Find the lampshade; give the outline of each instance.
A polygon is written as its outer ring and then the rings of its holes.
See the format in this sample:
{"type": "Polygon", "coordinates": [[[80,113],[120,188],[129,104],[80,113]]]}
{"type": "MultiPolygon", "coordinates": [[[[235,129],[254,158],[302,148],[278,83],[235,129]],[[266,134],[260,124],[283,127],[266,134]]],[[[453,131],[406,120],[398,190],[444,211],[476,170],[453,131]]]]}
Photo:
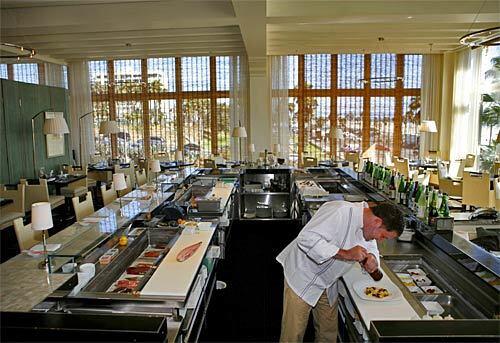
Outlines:
{"type": "Polygon", "coordinates": [[[419,128],[420,132],[427,132],[436,133],[437,131],[437,129],[435,121],[431,120],[423,120],[420,125],[419,128]]]}
{"type": "Polygon", "coordinates": [[[100,123],[99,133],[107,135],[108,134],[115,134],[119,132],[119,129],[116,121],[110,120],[108,121],[104,121],[100,123]]]}
{"type": "Polygon", "coordinates": [[[70,132],[67,124],[65,119],[61,115],[61,117],[57,116],[59,117],[45,119],[43,127],[43,133],[46,134],[57,134],[61,135],[63,134],[67,134],[70,132]]]}
{"type": "Polygon", "coordinates": [[[247,133],[245,127],[237,126],[239,127],[234,127],[232,134],[232,137],[246,138],[247,137],[247,133]]]}
{"type": "Polygon", "coordinates": [[[183,154],[181,150],[177,150],[175,154],[175,157],[177,161],[181,161],[183,158],[183,154]]]}
{"type": "Polygon", "coordinates": [[[53,223],[51,210],[51,206],[49,202],[38,202],[32,204],[31,209],[31,213],[32,221],[31,226],[32,230],[45,230],[49,229],[53,227],[53,223]]]}
{"type": "Polygon", "coordinates": [[[127,186],[124,173],[116,173],[114,174],[113,175],[113,184],[116,191],[120,191],[126,189],[127,187],[127,186]]]}
{"type": "Polygon", "coordinates": [[[333,137],[337,139],[344,139],[344,134],[342,129],[338,128],[336,128],[333,133],[333,137]]]}
{"type": "Polygon", "coordinates": [[[277,144],[274,144],[273,147],[273,153],[275,153],[276,154],[281,152],[281,146],[278,142],[277,144]]]}
{"type": "Polygon", "coordinates": [[[255,150],[255,145],[252,143],[248,145],[248,148],[249,152],[253,153],[257,150],[255,150]]]}
{"type": "Polygon", "coordinates": [[[149,163],[149,170],[156,173],[161,171],[160,161],[158,160],[150,160],[149,163]]]}

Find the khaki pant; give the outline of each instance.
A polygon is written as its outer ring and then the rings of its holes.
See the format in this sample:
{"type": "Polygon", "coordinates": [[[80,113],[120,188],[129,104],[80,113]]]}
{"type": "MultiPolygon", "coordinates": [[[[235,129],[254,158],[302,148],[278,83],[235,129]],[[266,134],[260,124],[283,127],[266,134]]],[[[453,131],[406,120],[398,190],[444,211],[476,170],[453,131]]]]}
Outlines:
{"type": "Polygon", "coordinates": [[[325,290],[314,308],[301,299],[288,285],[285,280],[284,290],[283,311],[280,342],[302,342],[303,338],[308,322],[309,315],[312,309],[314,322],[315,334],[315,342],[336,342],[338,330],[338,301],[332,306],[329,305],[327,295],[325,290]]]}

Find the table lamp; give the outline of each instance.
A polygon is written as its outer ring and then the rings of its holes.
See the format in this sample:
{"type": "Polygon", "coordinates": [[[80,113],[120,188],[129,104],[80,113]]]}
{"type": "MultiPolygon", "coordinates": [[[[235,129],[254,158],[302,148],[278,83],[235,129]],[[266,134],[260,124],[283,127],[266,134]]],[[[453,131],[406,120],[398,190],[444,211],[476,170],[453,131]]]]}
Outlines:
{"type": "Polygon", "coordinates": [[[99,130],[99,134],[106,135],[116,134],[119,132],[119,128],[117,122],[113,120],[109,120],[107,121],[102,121],[100,124],[99,130]]]}
{"type": "MultiPolygon", "coordinates": [[[[422,120],[421,123],[418,128],[419,128],[419,131],[422,132],[437,133],[437,127],[435,121],[431,120],[422,120]]],[[[424,151],[422,152],[426,155],[429,153],[424,151]]]]}
{"type": "Polygon", "coordinates": [[[342,129],[338,128],[336,128],[333,133],[333,138],[336,140],[338,140],[337,144],[337,148],[335,152],[335,159],[338,160],[337,150],[338,151],[340,151],[340,144],[342,144],[342,140],[344,139],[344,134],[342,129]]]}
{"type": "Polygon", "coordinates": [[[154,160],[150,160],[149,163],[149,171],[155,173],[155,176],[156,190],[158,190],[158,184],[157,177],[159,172],[161,172],[161,170],[160,161],[156,159],[154,160]]]}
{"type": "Polygon", "coordinates": [[[44,254],[44,259],[39,265],[40,269],[49,269],[49,263],[47,251],[46,234],[46,230],[47,230],[53,227],[53,223],[51,210],[51,206],[49,202],[39,202],[37,203],[33,203],[31,207],[31,211],[32,221],[31,226],[32,230],[42,231],[43,248],[44,254]]]}
{"type": "Polygon", "coordinates": [[[242,127],[240,122],[240,126],[234,127],[232,134],[232,137],[234,137],[238,139],[239,149],[239,155],[240,163],[242,160],[241,139],[241,138],[245,138],[247,137],[247,133],[245,127],[242,127]]]}
{"type": "Polygon", "coordinates": [[[255,150],[255,145],[256,144],[252,143],[248,145],[248,150],[250,154],[250,162],[254,163],[253,162],[253,153],[255,153],[256,149],[255,150]]]}
{"type": "Polygon", "coordinates": [[[116,193],[120,203],[120,210],[122,207],[121,197],[119,195],[119,191],[127,189],[127,184],[126,182],[124,173],[117,173],[113,174],[113,184],[115,188],[116,193]]]}
{"type": "Polygon", "coordinates": [[[183,160],[183,154],[181,150],[177,150],[175,154],[175,158],[178,164],[179,165],[183,160]]]}

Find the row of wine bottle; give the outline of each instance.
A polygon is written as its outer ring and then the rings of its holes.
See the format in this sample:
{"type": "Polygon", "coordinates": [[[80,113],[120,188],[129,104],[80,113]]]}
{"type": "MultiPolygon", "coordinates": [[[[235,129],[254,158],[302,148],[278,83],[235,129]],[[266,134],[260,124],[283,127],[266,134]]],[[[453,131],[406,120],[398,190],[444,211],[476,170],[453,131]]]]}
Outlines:
{"type": "Polygon", "coordinates": [[[408,207],[415,212],[418,218],[434,227],[436,219],[440,217],[449,217],[448,194],[442,193],[438,190],[434,190],[432,186],[425,186],[414,180],[386,167],[367,161],[363,170],[364,179],[369,183],[381,191],[388,195],[389,198],[399,203],[408,207]]]}

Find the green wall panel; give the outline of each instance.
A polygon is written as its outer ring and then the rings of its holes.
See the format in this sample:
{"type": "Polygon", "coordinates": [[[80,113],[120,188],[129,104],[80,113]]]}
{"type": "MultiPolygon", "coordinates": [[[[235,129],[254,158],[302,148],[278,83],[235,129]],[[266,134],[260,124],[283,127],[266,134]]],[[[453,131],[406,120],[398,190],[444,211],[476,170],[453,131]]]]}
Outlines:
{"type": "MultiPolygon", "coordinates": [[[[0,152],[7,154],[7,168],[1,167],[2,173],[0,183],[17,183],[20,178],[25,177],[29,178],[37,177],[33,163],[33,152],[31,118],[39,112],[52,111],[63,112],[69,126],[68,99],[67,90],[63,88],[43,86],[30,84],[8,80],[2,80],[2,104],[5,138],[1,143],[0,152]]],[[[44,117],[43,113],[35,118],[36,171],[43,166],[48,173],[52,169],[58,171],[63,163],[70,163],[69,144],[69,137],[65,134],[65,156],[47,158],[45,137],[42,131],[44,117]]]]}

